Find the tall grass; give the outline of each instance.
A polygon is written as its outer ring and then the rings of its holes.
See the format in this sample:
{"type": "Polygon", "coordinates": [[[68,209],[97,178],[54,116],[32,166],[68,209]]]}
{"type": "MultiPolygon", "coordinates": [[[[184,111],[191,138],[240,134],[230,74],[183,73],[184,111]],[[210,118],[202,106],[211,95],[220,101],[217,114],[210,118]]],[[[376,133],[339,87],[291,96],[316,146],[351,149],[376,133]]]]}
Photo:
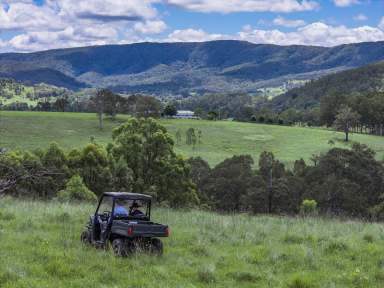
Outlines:
{"type": "Polygon", "coordinates": [[[198,211],[174,211],[166,209],[155,209],[153,215],[155,221],[169,224],[171,228],[171,236],[165,240],[165,254],[161,257],[138,254],[125,259],[115,258],[111,251],[98,250],[82,246],[79,240],[80,232],[94,209],[93,205],[81,204],[64,204],[55,202],[23,201],[0,197],[0,287],[192,287],[384,287],[384,230],[382,225],[358,222],[316,218],[293,218],[239,215],[220,215],[213,213],[198,211]]]}

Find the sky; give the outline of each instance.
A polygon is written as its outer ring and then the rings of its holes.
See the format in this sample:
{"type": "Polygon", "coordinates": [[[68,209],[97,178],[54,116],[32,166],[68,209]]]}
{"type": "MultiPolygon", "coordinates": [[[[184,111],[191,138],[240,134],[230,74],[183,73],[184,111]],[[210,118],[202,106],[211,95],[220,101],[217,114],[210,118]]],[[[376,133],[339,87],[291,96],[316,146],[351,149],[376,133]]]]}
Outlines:
{"type": "Polygon", "coordinates": [[[0,52],[27,52],[61,48],[110,44],[124,44],[147,41],[156,42],[194,42],[229,39],[248,41],[254,43],[265,43],[283,45],[297,45],[334,46],[349,43],[384,40],[384,0],[0,0],[0,52]]]}

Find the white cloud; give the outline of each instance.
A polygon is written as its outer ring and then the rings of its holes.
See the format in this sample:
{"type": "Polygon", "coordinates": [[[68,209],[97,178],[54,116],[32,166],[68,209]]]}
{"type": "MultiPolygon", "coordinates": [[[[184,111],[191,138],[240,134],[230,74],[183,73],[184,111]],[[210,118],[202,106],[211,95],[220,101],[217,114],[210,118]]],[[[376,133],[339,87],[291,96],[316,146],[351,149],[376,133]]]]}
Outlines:
{"type": "Polygon", "coordinates": [[[150,21],[143,22],[139,22],[134,25],[135,32],[136,31],[145,34],[157,34],[162,32],[167,29],[167,27],[166,23],[161,20],[148,20],[150,21]]]}
{"type": "Polygon", "coordinates": [[[84,0],[46,0],[43,5],[37,5],[31,0],[0,0],[0,32],[6,30],[15,31],[19,34],[9,41],[1,40],[0,51],[31,51],[67,47],[116,43],[136,41],[140,40],[136,34],[145,35],[157,34],[164,31],[167,27],[152,4],[161,0],[94,0],[90,1],[84,0]]]}
{"type": "Polygon", "coordinates": [[[350,6],[354,4],[358,4],[359,2],[359,0],[333,0],[334,4],[339,7],[345,7],[350,6]]]}
{"type": "Polygon", "coordinates": [[[174,42],[183,41],[203,41],[229,39],[242,40],[260,44],[295,45],[334,46],[349,43],[384,40],[384,32],[377,27],[363,26],[355,28],[350,28],[343,26],[333,26],[320,22],[316,22],[299,28],[293,32],[284,32],[277,29],[269,30],[254,29],[248,25],[244,26],[242,30],[235,35],[215,34],[210,34],[200,29],[196,30],[192,29],[177,30],[170,34],[166,40],[174,42]]]}
{"type": "Polygon", "coordinates": [[[285,33],[278,30],[261,30],[243,31],[239,32],[240,39],[246,40],[257,43],[267,43],[285,45],[301,44],[302,45],[333,46],[349,43],[384,40],[384,32],[377,28],[368,26],[363,26],[355,28],[348,28],[344,26],[331,26],[320,22],[316,22],[300,28],[295,31],[285,33]]]}
{"type": "Polygon", "coordinates": [[[201,29],[197,29],[197,30],[190,28],[188,29],[180,30],[176,30],[169,34],[167,39],[165,39],[165,41],[170,42],[199,42],[215,40],[229,39],[231,37],[220,34],[210,34],[201,29]]]}
{"type": "Polygon", "coordinates": [[[298,19],[296,20],[286,19],[280,16],[279,16],[273,20],[273,24],[280,26],[289,27],[296,27],[303,26],[306,24],[304,20],[298,19]]]}
{"type": "Polygon", "coordinates": [[[366,21],[368,19],[367,16],[361,13],[355,16],[354,17],[353,19],[357,21],[366,21]]]}
{"type": "Polygon", "coordinates": [[[214,12],[224,13],[241,12],[292,12],[313,10],[319,7],[319,5],[316,1],[308,0],[163,0],[168,4],[178,6],[189,10],[207,13],[214,12]]]}

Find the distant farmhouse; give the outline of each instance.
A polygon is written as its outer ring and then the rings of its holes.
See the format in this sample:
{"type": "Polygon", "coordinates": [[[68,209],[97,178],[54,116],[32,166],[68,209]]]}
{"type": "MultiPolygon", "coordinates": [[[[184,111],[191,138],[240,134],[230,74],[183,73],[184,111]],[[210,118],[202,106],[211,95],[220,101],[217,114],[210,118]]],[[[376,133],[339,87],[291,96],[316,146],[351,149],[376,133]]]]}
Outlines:
{"type": "Polygon", "coordinates": [[[176,116],[175,114],[174,118],[183,119],[198,119],[198,117],[196,117],[194,112],[193,111],[183,110],[178,110],[176,116]]]}

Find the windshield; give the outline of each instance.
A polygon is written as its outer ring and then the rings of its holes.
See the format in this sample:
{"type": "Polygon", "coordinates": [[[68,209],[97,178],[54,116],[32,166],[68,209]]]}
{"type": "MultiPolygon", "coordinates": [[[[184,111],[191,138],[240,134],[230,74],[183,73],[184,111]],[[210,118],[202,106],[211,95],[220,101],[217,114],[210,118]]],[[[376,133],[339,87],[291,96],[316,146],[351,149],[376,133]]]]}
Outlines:
{"type": "Polygon", "coordinates": [[[149,218],[149,201],[147,200],[132,200],[121,198],[117,198],[116,200],[115,198],[114,217],[117,218],[149,218]]]}

